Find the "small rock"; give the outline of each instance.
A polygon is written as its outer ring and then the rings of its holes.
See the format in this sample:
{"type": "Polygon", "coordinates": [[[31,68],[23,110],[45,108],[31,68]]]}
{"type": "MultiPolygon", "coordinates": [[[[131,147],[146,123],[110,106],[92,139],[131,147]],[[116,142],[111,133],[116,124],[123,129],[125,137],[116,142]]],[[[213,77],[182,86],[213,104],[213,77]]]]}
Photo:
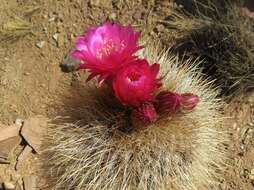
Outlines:
{"type": "Polygon", "coordinates": [[[251,169],[249,176],[250,181],[251,180],[254,180],[254,169],[251,169]]]}
{"type": "Polygon", "coordinates": [[[254,126],[254,123],[253,122],[249,122],[248,125],[252,127],[254,126]]]}
{"type": "Polygon", "coordinates": [[[59,34],[60,33],[57,33],[53,35],[52,38],[57,42],[59,34]]]}
{"type": "Polygon", "coordinates": [[[142,14],[141,11],[137,11],[133,14],[133,18],[137,21],[141,19],[142,18],[142,14]]]}
{"type": "Polygon", "coordinates": [[[4,182],[3,185],[5,190],[15,190],[15,185],[13,183],[9,182],[4,182]]]}
{"type": "Polygon", "coordinates": [[[21,126],[23,125],[24,120],[20,118],[18,118],[15,120],[15,124],[21,126]]]}
{"type": "Polygon", "coordinates": [[[247,178],[249,175],[249,171],[246,169],[244,169],[240,171],[240,176],[243,178],[247,178]]]}
{"type": "Polygon", "coordinates": [[[17,183],[15,189],[16,190],[22,190],[23,189],[21,184],[17,183]]]}
{"type": "Polygon", "coordinates": [[[117,14],[115,13],[111,13],[109,16],[109,20],[114,21],[116,20],[117,14]]]}
{"type": "Polygon", "coordinates": [[[2,141],[0,141],[0,158],[5,159],[3,160],[7,160],[9,156],[9,155],[21,141],[21,137],[19,136],[14,136],[16,137],[12,137],[2,141]]]}
{"type": "Polygon", "coordinates": [[[37,177],[35,176],[27,176],[23,178],[24,185],[24,189],[27,190],[35,190],[37,189],[36,185],[37,177]]]}
{"type": "Polygon", "coordinates": [[[21,134],[22,136],[26,141],[35,151],[35,152],[40,153],[41,151],[41,146],[43,138],[46,133],[46,129],[47,125],[46,119],[41,117],[35,117],[24,121],[24,123],[21,130],[21,134]]]}
{"type": "Polygon", "coordinates": [[[58,24],[56,28],[58,34],[59,33],[60,33],[64,31],[64,28],[62,24],[58,24]]]}
{"type": "Polygon", "coordinates": [[[61,22],[63,22],[64,18],[64,15],[60,13],[58,15],[58,20],[61,22]]]}
{"type": "Polygon", "coordinates": [[[111,8],[112,6],[112,1],[110,0],[90,0],[89,2],[89,6],[92,7],[96,7],[111,8]]]}
{"type": "Polygon", "coordinates": [[[51,22],[55,21],[56,17],[57,16],[53,16],[49,18],[48,21],[51,22]]]}
{"type": "Polygon", "coordinates": [[[234,123],[233,125],[233,129],[236,130],[237,128],[237,123],[234,123]]]}
{"type": "Polygon", "coordinates": [[[65,39],[63,35],[59,35],[58,38],[57,42],[57,46],[60,47],[64,46],[65,39]]]}
{"type": "Polygon", "coordinates": [[[37,43],[36,42],[36,47],[41,48],[39,49],[43,48],[44,44],[45,46],[45,41],[41,41],[37,43]]]}
{"type": "Polygon", "coordinates": [[[31,152],[32,152],[32,148],[28,145],[27,145],[18,157],[17,160],[15,167],[16,170],[19,170],[22,166],[22,164],[25,160],[26,162],[26,160],[31,152]]]}
{"type": "Polygon", "coordinates": [[[156,30],[159,32],[163,32],[165,28],[163,24],[160,24],[156,26],[156,30]]]}
{"type": "Polygon", "coordinates": [[[10,126],[5,126],[0,128],[0,141],[2,141],[12,137],[19,136],[19,132],[21,128],[21,126],[14,124],[10,126]]]}
{"type": "Polygon", "coordinates": [[[19,182],[17,181],[21,179],[22,179],[22,175],[17,173],[18,172],[12,172],[11,175],[11,181],[19,182]]]}
{"type": "Polygon", "coordinates": [[[75,39],[77,35],[73,33],[70,35],[70,40],[75,40],[75,39]]]}
{"type": "Polygon", "coordinates": [[[41,82],[40,87],[41,87],[45,88],[46,86],[46,84],[42,83],[41,82]]]}

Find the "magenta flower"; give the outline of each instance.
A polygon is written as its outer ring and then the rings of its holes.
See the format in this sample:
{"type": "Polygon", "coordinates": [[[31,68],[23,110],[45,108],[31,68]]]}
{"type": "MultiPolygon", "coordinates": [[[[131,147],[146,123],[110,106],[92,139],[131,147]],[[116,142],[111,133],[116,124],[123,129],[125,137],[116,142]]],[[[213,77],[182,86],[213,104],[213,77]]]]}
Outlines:
{"type": "Polygon", "coordinates": [[[151,101],[153,101],[155,91],[160,87],[160,83],[158,79],[157,80],[157,75],[159,71],[159,64],[154,64],[150,66],[146,60],[142,60],[138,59],[140,60],[136,60],[123,68],[118,72],[116,76],[113,80],[113,87],[115,95],[120,102],[125,105],[131,106],[136,108],[140,106],[144,103],[151,101]]]}
{"type": "Polygon", "coordinates": [[[134,110],[134,116],[145,123],[151,123],[156,121],[157,119],[157,115],[154,105],[151,103],[144,103],[146,104],[142,104],[141,106],[134,110]]]}
{"type": "Polygon", "coordinates": [[[168,114],[172,114],[176,113],[181,110],[186,111],[191,111],[195,108],[199,101],[199,97],[196,95],[189,93],[180,94],[168,91],[161,91],[156,97],[157,104],[157,108],[158,112],[168,114]]]}
{"type": "Polygon", "coordinates": [[[98,75],[99,75],[99,82],[103,83],[102,82],[106,80],[111,80],[118,70],[136,58],[134,54],[143,47],[138,45],[139,32],[134,32],[131,26],[125,27],[117,24],[113,24],[109,22],[105,22],[102,26],[96,27],[91,27],[85,35],[78,38],[76,44],[76,50],[72,54],[73,57],[81,61],[80,69],[85,69],[89,70],[91,74],[89,76],[87,80],[89,80],[98,75]]]}

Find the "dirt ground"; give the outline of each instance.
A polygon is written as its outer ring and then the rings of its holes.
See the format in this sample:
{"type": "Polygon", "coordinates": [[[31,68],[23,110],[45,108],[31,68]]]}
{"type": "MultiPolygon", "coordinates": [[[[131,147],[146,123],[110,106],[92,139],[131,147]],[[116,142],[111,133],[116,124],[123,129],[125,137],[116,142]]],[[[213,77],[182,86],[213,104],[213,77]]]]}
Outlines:
{"type": "MultiPolygon", "coordinates": [[[[170,9],[171,3],[166,0],[139,0],[137,1],[121,0],[22,0],[2,0],[0,6],[0,24],[1,28],[0,43],[0,122],[6,124],[11,124],[17,118],[26,118],[37,115],[43,115],[49,118],[55,118],[61,109],[61,96],[67,93],[74,80],[79,80],[83,77],[80,74],[62,73],[59,67],[74,45],[75,37],[83,33],[89,26],[101,23],[107,19],[119,22],[125,25],[132,24],[137,30],[141,30],[143,34],[154,38],[169,41],[170,35],[164,35],[171,32],[160,23],[170,14],[170,9]],[[22,29],[17,30],[13,30],[8,27],[13,20],[23,23],[22,29]]],[[[229,166],[225,172],[225,179],[222,179],[217,189],[222,190],[250,190],[254,188],[254,93],[248,93],[250,94],[240,95],[225,107],[225,117],[228,117],[228,122],[224,127],[231,135],[229,166]]],[[[35,168],[38,163],[38,156],[32,156],[20,171],[14,171],[14,164],[6,165],[0,165],[0,183],[7,180],[16,183],[22,176],[32,174],[39,175],[40,171],[35,168]]],[[[14,154],[20,152],[19,147],[14,154]]]]}

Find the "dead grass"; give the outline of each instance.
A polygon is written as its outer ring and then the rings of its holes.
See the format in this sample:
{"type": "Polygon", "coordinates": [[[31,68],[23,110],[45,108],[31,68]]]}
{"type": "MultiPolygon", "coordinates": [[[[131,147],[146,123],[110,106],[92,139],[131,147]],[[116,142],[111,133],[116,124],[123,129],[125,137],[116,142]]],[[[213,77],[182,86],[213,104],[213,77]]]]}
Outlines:
{"type": "MultiPolygon", "coordinates": [[[[227,4],[226,1],[222,1],[227,5],[222,8],[215,4],[211,5],[209,4],[198,4],[199,8],[195,13],[188,13],[184,11],[176,10],[172,17],[172,22],[169,20],[168,25],[175,31],[176,41],[175,52],[181,54],[185,51],[188,56],[200,57],[205,60],[201,66],[204,68],[203,72],[217,81],[217,85],[221,86],[222,93],[228,97],[232,97],[242,92],[245,92],[254,88],[253,82],[254,78],[254,56],[253,58],[254,46],[253,42],[254,40],[253,21],[242,13],[239,7],[233,4],[227,4]],[[213,12],[212,16],[209,15],[213,12]]],[[[212,2],[208,0],[207,3],[212,2]]]]}
{"type": "Polygon", "coordinates": [[[19,17],[17,17],[15,16],[12,20],[5,22],[0,30],[0,35],[1,35],[0,39],[0,43],[3,44],[7,43],[6,44],[17,41],[17,40],[22,38],[29,34],[32,34],[32,29],[33,27],[31,23],[19,17]]]}

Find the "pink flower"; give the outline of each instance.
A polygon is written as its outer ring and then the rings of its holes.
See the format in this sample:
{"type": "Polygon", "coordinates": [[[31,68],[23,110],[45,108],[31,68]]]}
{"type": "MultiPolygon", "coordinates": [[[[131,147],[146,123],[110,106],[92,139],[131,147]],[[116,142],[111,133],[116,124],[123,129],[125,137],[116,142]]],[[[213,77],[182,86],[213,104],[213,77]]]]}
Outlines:
{"type": "Polygon", "coordinates": [[[162,113],[171,114],[176,113],[181,110],[186,111],[191,111],[195,108],[199,101],[199,97],[196,95],[189,93],[180,94],[168,91],[162,91],[156,96],[157,104],[157,108],[158,112],[162,113]]]}
{"type": "Polygon", "coordinates": [[[138,107],[145,103],[153,100],[155,91],[160,87],[160,83],[158,79],[156,79],[157,75],[159,71],[159,64],[154,64],[150,66],[146,60],[142,60],[138,59],[121,69],[113,80],[113,87],[115,95],[122,104],[134,107],[138,107]]]}
{"type": "Polygon", "coordinates": [[[113,24],[109,22],[105,22],[102,26],[90,28],[86,34],[78,38],[76,44],[76,50],[72,54],[73,57],[81,61],[80,69],[88,69],[91,73],[87,80],[89,80],[98,75],[99,75],[99,82],[102,82],[106,80],[111,80],[114,75],[116,74],[119,69],[135,59],[134,53],[143,47],[138,45],[138,39],[141,33],[134,32],[131,26],[125,27],[117,24],[113,24]]]}
{"type": "Polygon", "coordinates": [[[146,123],[151,123],[156,121],[157,119],[157,114],[153,104],[151,103],[144,103],[146,104],[142,104],[141,106],[134,110],[134,116],[140,120],[146,123]]]}

